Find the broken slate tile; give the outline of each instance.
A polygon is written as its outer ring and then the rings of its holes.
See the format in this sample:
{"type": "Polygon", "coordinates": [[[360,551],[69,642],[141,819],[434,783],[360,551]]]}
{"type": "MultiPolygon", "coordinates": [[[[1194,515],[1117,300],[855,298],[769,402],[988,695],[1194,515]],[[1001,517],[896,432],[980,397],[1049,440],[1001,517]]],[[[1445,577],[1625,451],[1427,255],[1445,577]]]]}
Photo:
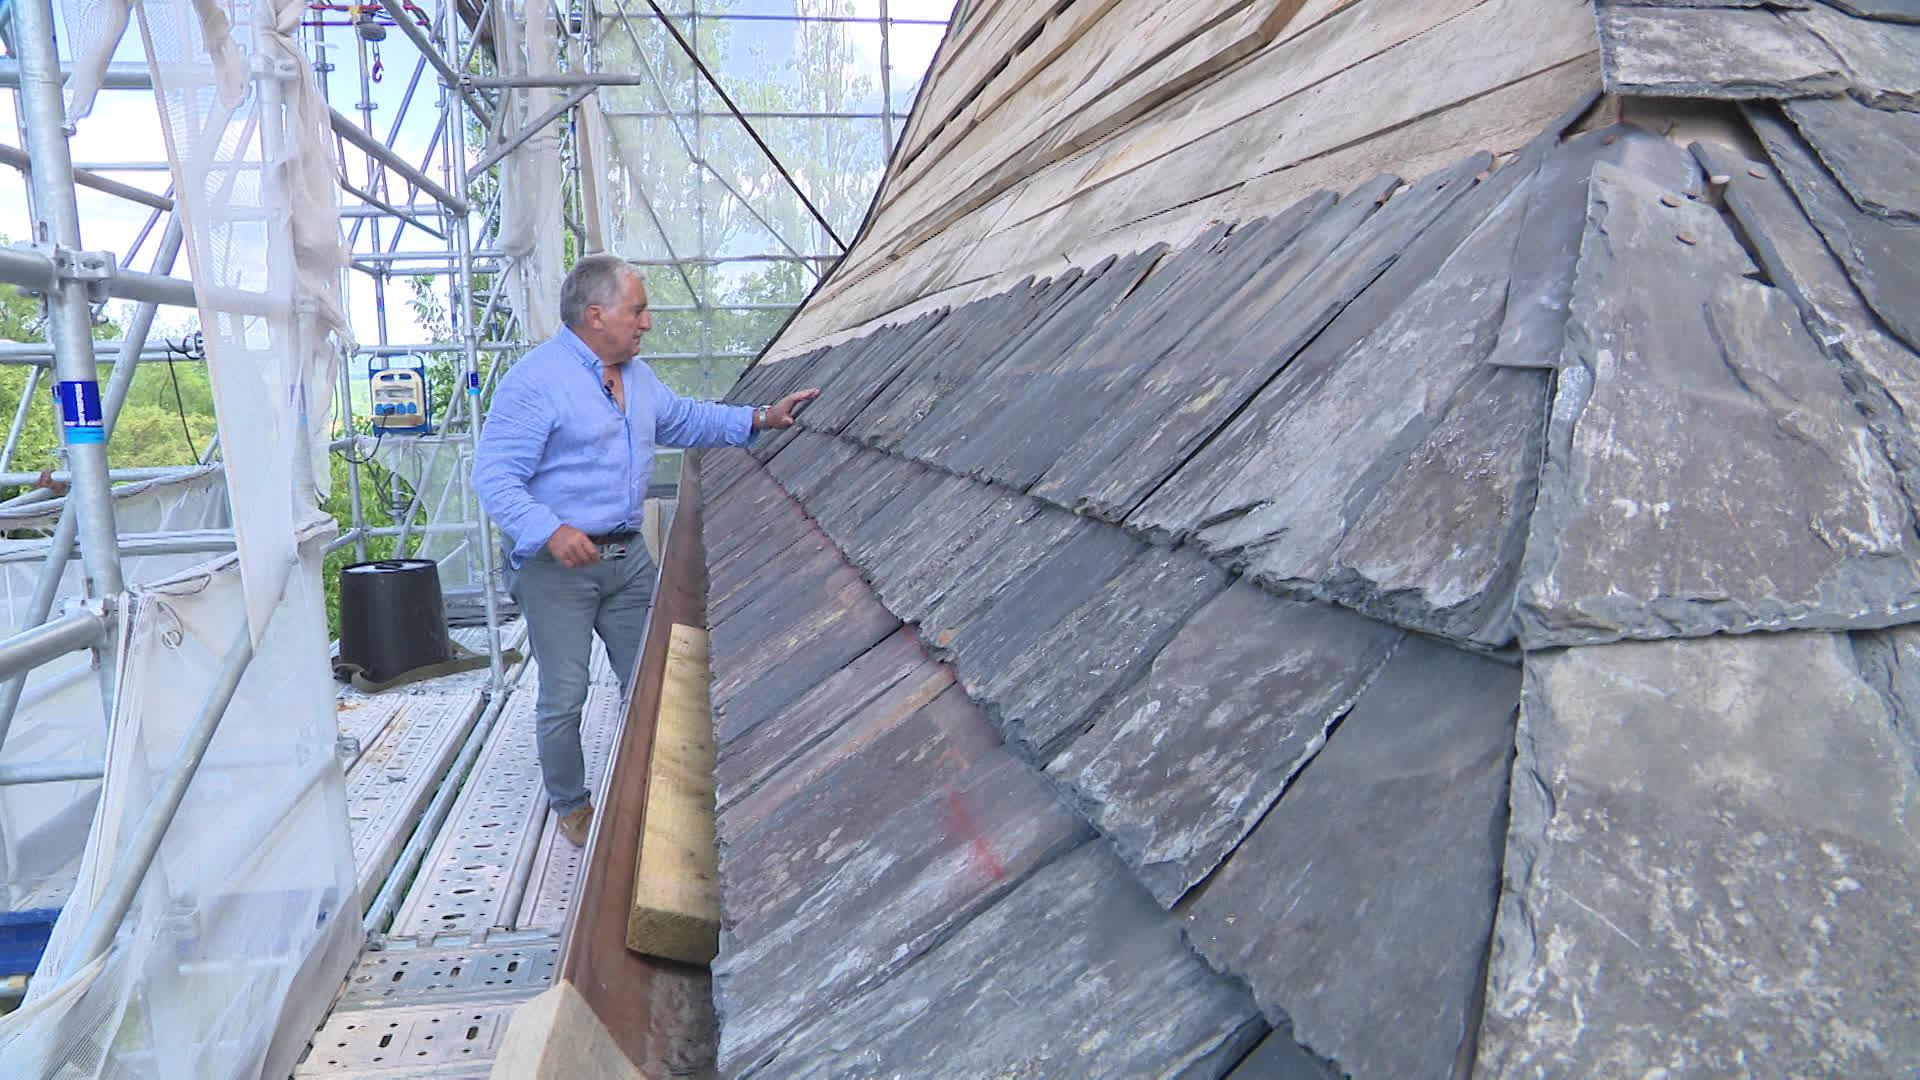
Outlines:
{"type": "Polygon", "coordinates": [[[1920,846],[1915,843],[1916,779],[1878,696],[1862,681],[1845,636],[1802,632],[1588,647],[1529,655],[1501,902],[1478,1056],[1478,1073],[1495,1077],[1693,1075],[1896,1076],[1920,1060],[1920,934],[1920,846]]]}
{"type": "Polygon", "coordinates": [[[917,709],[867,710],[844,737],[821,743],[766,786],[717,818],[724,895],[723,918],[739,942],[765,932],[756,922],[771,908],[816,886],[869,842],[867,827],[912,804],[943,784],[956,784],[1000,742],[985,717],[957,687],[950,687],[917,709]]]}
{"type": "Polygon", "coordinates": [[[1380,488],[1334,555],[1331,579],[1323,590],[1339,603],[1398,626],[1496,648],[1512,643],[1514,597],[1536,492],[1550,383],[1545,373],[1488,367],[1459,391],[1439,425],[1380,488]]]}
{"type": "Polygon", "coordinates": [[[1861,210],[1911,223],[1920,223],[1920,189],[1915,179],[1920,173],[1920,113],[1875,109],[1846,97],[1785,101],[1781,106],[1832,175],[1841,183],[1861,210]]]}
{"type": "Polygon", "coordinates": [[[1328,727],[1344,713],[1401,641],[1399,631],[1331,607],[1280,599],[1242,581],[1230,587],[1193,615],[1155,659],[1142,682],[1124,695],[1047,768],[1160,902],[1170,906],[1217,866],[1279,797],[1297,770],[1319,749],[1328,727]]]}
{"type": "Polygon", "coordinates": [[[993,750],[973,766],[886,820],[870,820],[865,843],[817,888],[774,909],[759,921],[765,933],[743,943],[723,927],[720,955],[714,963],[715,1004],[720,1020],[720,1067],[737,1076],[764,1061],[793,1027],[842,1007],[865,990],[885,983],[958,928],[992,905],[1035,870],[1084,842],[1090,834],[1041,776],[1003,750],[993,750]]]}
{"type": "Polygon", "coordinates": [[[1179,908],[1195,948],[1217,969],[1246,980],[1269,1017],[1291,1017],[1295,1039],[1353,1075],[1446,1080],[1471,1030],[1498,899],[1514,729],[1522,679],[1519,668],[1414,637],[1399,649],[1284,795],[1207,884],[1179,908]]]}
{"type": "Polygon", "coordinates": [[[1520,635],[1528,647],[1801,626],[1833,628],[1885,625],[1920,604],[1920,578],[1913,567],[1910,513],[1877,441],[1784,291],[1750,281],[1747,255],[1713,209],[1693,202],[1668,207],[1657,190],[1604,163],[1597,165],[1568,343],[1549,429],[1547,460],[1524,563],[1519,609],[1520,635]]]}
{"type": "Polygon", "coordinates": [[[1185,946],[1172,919],[1156,907],[1103,845],[1093,841],[1045,867],[904,973],[839,1010],[826,1012],[788,1039],[758,1075],[796,1080],[847,1080],[888,1077],[1214,1076],[1228,1068],[1266,1028],[1243,990],[1207,971],[1185,946]]]}
{"type": "Polygon", "coordinates": [[[1920,292],[1920,224],[1894,221],[1860,210],[1787,124],[1772,116],[1753,111],[1747,117],[1810,219],[1817,226],[1874,312],[1910,347],[1920,348],[1920,306],[1912,302],[1920,292]]]}
{"type": "Polygon", "coordinates": [[[1812,34],[1771,11],[1751,9],[1659,8],[1603,2],[1597,8],[1604,81],[1610,93],[1726,99],[1775,99],[1838,93],[1846,90],[1851,79],[1835,55],[1812,34]]]}

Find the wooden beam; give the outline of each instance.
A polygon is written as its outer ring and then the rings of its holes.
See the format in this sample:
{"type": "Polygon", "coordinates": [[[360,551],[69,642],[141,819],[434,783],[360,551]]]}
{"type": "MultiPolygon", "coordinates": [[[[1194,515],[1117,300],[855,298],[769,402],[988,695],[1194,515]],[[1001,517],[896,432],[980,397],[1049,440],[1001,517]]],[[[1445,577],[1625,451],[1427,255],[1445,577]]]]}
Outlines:
{"type": "Polygon", "coordinates": [[[640,841],[626,944],[636,952],[692,964],[709,964],[717,954],[720,919],[720,898],[714,818],[714,767],[716,754],[709,700],[710,676],[706,630],[677,624],[671,630],[652,755],[643,835],[640,841]]]}
{"type": "Polygon", "coordinates": [[[672,624],[704,625],[707,580],[700,531],[699,478],[692,453],[681,474],[678,504],[661,564],[662,570],[609,775],[584,860],[584,874],[574,915],[563,940],[558,979],[570,980],[628,1058],[647,1076],[667,1076],[714,1061],[716,1050],[710,974],[704,969],[643,956],[624,948],[631,894],[643,826],[653,723],[658,711],[672,624]]]}

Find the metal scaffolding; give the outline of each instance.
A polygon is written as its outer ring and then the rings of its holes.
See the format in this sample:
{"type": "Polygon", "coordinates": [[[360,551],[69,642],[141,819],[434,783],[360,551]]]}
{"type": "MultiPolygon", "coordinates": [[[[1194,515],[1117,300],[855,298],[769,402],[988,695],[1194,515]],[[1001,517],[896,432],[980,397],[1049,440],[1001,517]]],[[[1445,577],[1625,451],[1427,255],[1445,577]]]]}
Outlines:
{"type": "MultiPolygon", "coordinates": [[[[315,1],[297,35],[328,101],[355,346],[340,368],[330,424],[347,494],[333,561],[416,555],[440,561],[450,600],[472,604],[489,626],[492,689],[501,687],[499,548],[467,484],[491,389],[514,356],[550,331],[551,268],[591,250],[613,250],[649,268],[657,329],[643,357],[680,393],[719,396],[852,241],[923,73],[893,69],[903,42],[921,68],[946,25],[945,5],[930,3],[901,18],[886,0],[697,1],[669,12],[653,0],[590,0],[421,6],[409,0],[353,5],[315,1]],[[367,420],[369,365],[402,358],[425,368],[436,400],[428,435],[376,435],[367,420]],[[556,205],[539,206],[524,187],[532,167],[559,165],[556,205]],[[538,210],[555,226],[529,240],[527,218],[538,210]]],[[[0,364],[28,369],[0,457],[0,483],[27,489],[0,503],[0,521],[59,498],[58,518],[33,518],[44,535],[0,553],[0,564],[39,562],[41,570],[13,635],[0,642],[0,750],[21,707],[30,671],[52,660],[87,652],[110,721],[124,616],[123,557],[231,553],[233,528],[153,529],[116,524],[116,485],[221,475],[219,437],[195,459],[170,466],[109,468],[114,433],[140,366],[205,359],[154,332],[161,307],[202,308],[211,289],[175,275],[184,234],[172,187],[155,190],[166,161],[73,161],[67,79],[76,69],[54,0],[12,0],[1,23],[0,87],[12,87],[23,145],[0,145],[0,162],[28,178],[31,240],[0,248],[0,280],[45,299],[45,342],[0,342],[0,364]],[[147,215],[133,242],[121,253],[86,248],[77,188],[115,198],[147,215]],[[16,464],[29,421],[40,409],[56,411],[59,466],[42,472],[16,464]],[[118,340],[95,340],[96,320],[110,301],[131,301],[118,340]],[[75,553],[83,570],[77,591],[62,586],[75,553]]],[[[254,653],[261,627],[232,640],[156,794],[123,845],[80,940],[86,958],[109,949],[254,653]]],[[[0,763],[0,786],[77,784],[109,775],[108,761],[55,759],[0,763]]],[[[366,913],[366,930],[378,934],[446,808],[437,798],[366,913]]],[[[134,34],[98,73],[103,97],[154,90],[134,34]]],[[[268,312],[274,297],[230,288],[213,297],[222,312],[268,312]]],[[[261,162],[277,161],[289,133],[271,122],[260,126],[261,162]]],[[[279,83],[254,73],[262,95],[279,83]]]]}

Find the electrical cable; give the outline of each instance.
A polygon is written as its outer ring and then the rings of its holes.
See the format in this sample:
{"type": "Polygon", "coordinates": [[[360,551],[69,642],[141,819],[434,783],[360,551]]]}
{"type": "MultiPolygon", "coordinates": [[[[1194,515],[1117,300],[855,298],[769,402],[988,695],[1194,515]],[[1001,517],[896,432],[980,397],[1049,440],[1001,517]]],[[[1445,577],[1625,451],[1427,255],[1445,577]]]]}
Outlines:
{"type": "Polygon", "coordinates": [[[197,331],[178,342],[162,338],[167,350],[166,363],[176,402],[176,408],[182,431],[190,453],[190,461],[197,462],[201,460],[200,452],[194,440],[184,408],[184,403],[175,365],[176,354],[181,359],[200,362],[205,361],[204,338],[201,332],[197,331]]]}

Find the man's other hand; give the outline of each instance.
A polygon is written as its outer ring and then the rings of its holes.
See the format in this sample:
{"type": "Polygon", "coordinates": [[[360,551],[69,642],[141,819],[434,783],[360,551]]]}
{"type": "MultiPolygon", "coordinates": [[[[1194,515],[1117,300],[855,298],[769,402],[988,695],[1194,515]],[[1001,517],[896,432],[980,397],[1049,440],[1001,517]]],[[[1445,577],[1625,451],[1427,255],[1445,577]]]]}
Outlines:
{"type": "Polygon", "coordinates": [[[820,392],[819,388],[809,388],[787,395],[768,408],[767,419],[767,428],[778,430],[792,427],[795,421],[794,417],[801,406],[819,396],[820,392]]]}
{"type": "Polygon", "coordinates": [[[563,565],[570,568],[580,568],[600,561],[598,546],[581,529],[563,523],[549,538],[546,544],[548,551],[563,565]]]}

